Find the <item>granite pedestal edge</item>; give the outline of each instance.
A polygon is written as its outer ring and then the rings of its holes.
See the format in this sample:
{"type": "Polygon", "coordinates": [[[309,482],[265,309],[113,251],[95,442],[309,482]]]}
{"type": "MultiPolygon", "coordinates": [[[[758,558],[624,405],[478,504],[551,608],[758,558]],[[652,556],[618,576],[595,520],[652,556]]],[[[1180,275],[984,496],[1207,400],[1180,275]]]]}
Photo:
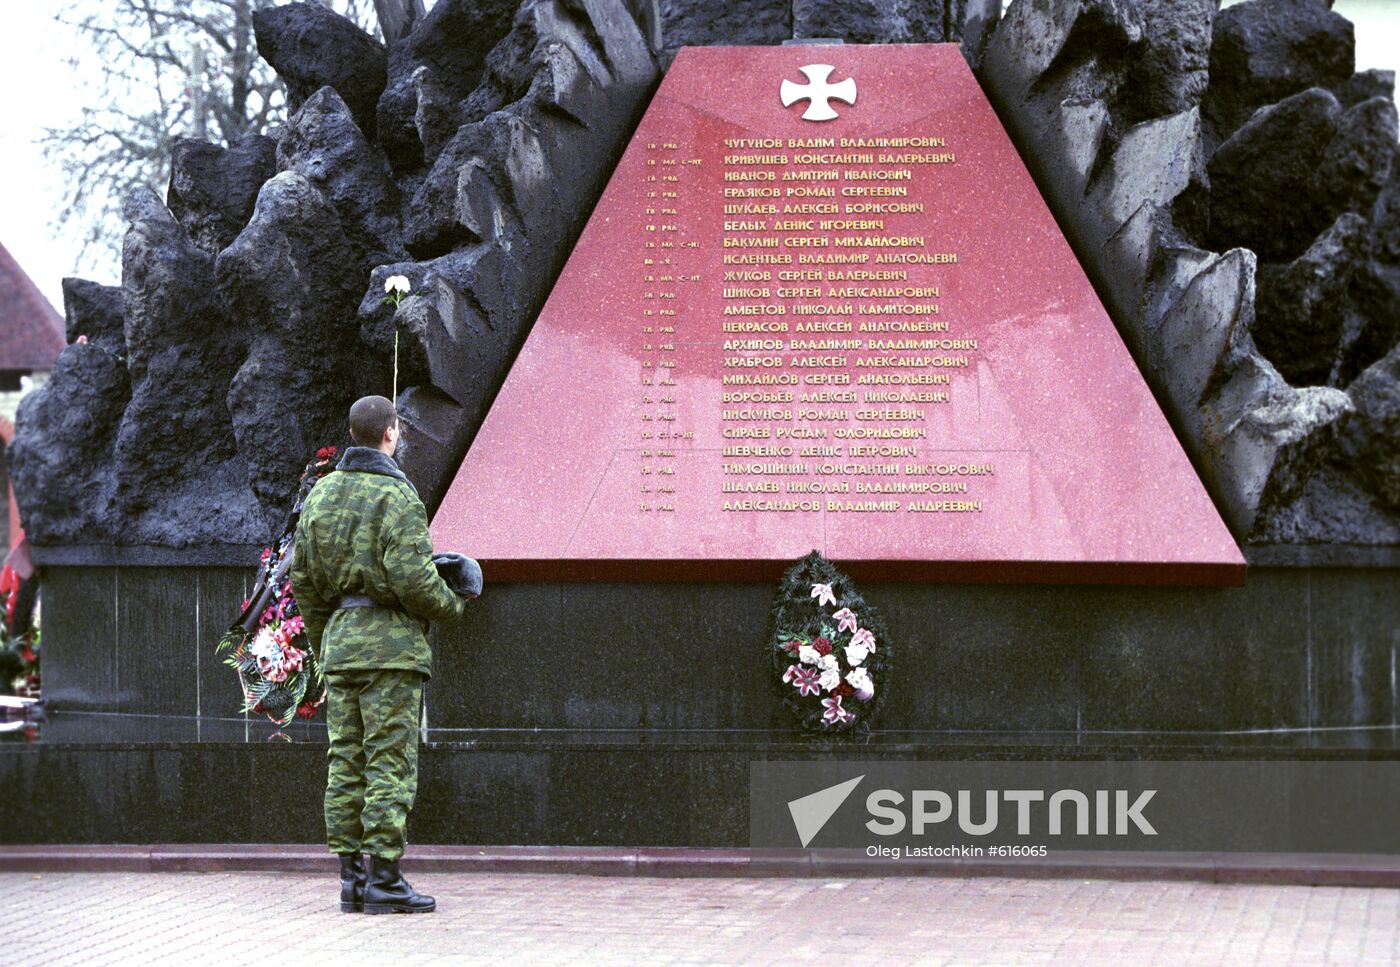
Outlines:
{"type": "MultiPolygon", "coordinates": [[[[865,861],[820,850],[783,860],[755,858],[746,849],[666,847],[410,846],[403,862],[416,873],[519,873],[665,877],[724,876],[1009,876],[1024,878],[1158,880],[1395,888],[1400,885],[1400,859],[1381,855],[1090,852],[1062,851],[1051,860],[907,860],[894,867],[887,862],[865,861]]],[[[329,877],[336,861],[319,844],[213,844],[0,846],[0,873],[168,873],[254,871],[329,877]]]]}

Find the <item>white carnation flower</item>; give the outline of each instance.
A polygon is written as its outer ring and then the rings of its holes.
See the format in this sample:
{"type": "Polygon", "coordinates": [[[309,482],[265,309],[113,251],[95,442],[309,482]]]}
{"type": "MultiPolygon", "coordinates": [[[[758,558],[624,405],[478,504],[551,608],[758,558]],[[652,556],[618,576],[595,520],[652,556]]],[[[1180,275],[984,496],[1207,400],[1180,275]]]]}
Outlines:
{"type": "Polygon", "coordinates": [[[867,702],[873,696],[874,686],[868,669],[860,667],[854,669],[846,675],[846,681],[854,690],[856,698],[867,702]]]}
{"type": "Polygon", "coordinates": [[[280,657],[281,651],[274,634],[274,628],[270,625],[265,625],[257,633],[249,649],[250,653],[256,658],[263,658],[269,660],[275,660],[280,657]]]}
{"type": "Polygon", "coordinates": [[[834,689],[841,682],[839,670],[834,668],[830,668],[823,671],[820,676],[819,681],[820,687],[828,692],[834,689]]]}
{"type": "Polygon", "coordinates": [[[819,664],[820,657],[815,648],[807,645],[799,646],[798,654],[800,662],[804,664],[815,665],[819,664]]]}
{"type": "Polygon", "coordinates": [[[868,656],[869,650],[867,646],[863,644],[854,644],[845,646],[845,651],[848,665],[853,666],[858,666],[862,664],[868,656]]]}

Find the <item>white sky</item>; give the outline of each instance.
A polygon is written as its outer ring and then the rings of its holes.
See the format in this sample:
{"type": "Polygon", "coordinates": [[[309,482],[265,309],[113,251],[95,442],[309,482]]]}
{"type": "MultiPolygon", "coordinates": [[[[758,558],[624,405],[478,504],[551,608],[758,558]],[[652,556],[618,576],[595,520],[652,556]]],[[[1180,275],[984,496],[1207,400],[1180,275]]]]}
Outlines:
{"type": "MultiPolygon", "coordinates": [[[[62,189],[58,171],[48,169],[36,140],[45,125],[57,126],[76,116],[91,83],[99,76],[99,71],[74,76],[60,58],[74,43],[67,30],[53,22],[53,14],[63,6],[61,0],[7,0],[4,27],[0,34],[0,91],[4,91],[0,114],[0,174],[5,193],[0,208],[0,242],[3,242],[61,314],[62,310],[61,277],[73,274],[114,285],[120,280],[120,268],[115,259],[105,259],[99,264],[75,265],[76,242],[66,237],[52,238],[48,223],[55,206],[61,203],[62,189]]],[[[1400,0],[1336,0],[1334,9],[1357,24],[1357,68],[1400,68],[1400,0]]]]}

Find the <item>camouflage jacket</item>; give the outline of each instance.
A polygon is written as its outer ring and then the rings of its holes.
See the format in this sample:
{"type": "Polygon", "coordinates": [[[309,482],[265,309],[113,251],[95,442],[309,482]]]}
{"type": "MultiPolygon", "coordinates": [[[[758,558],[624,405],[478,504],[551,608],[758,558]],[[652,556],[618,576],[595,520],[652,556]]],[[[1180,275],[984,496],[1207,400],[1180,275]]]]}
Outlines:
{"type": "Polygon", "coordinates": [[[431,675],[431,651],[426,636],[429,620],[454,621],[462,618],[466,599],[453,593],[434,567],[425,509],[411,484],[391,458],[375,448],[352,446],[346,448],[336,470],[318,481],[307,497],[298,522],[290,578],[311,646],[327,672],[361,669],[409,669],[431,675]],[[337,599],[343,594],[365,595],[376,603],[370,607],[335,608],[337,599]]]}

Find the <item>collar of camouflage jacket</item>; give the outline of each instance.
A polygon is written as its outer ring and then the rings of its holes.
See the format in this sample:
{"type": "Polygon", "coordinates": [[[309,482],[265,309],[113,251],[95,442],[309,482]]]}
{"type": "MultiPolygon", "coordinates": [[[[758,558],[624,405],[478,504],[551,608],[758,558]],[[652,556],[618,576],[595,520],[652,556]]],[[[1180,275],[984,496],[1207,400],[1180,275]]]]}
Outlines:
{"type": "Polygon", "coordinates": [[[416,489],[393,459],[382,451],[376,448],[352,445],[345,448],[337,465],[336,470],[376,473],[393,477],[409,485],[416,493],[416,489]]]}

